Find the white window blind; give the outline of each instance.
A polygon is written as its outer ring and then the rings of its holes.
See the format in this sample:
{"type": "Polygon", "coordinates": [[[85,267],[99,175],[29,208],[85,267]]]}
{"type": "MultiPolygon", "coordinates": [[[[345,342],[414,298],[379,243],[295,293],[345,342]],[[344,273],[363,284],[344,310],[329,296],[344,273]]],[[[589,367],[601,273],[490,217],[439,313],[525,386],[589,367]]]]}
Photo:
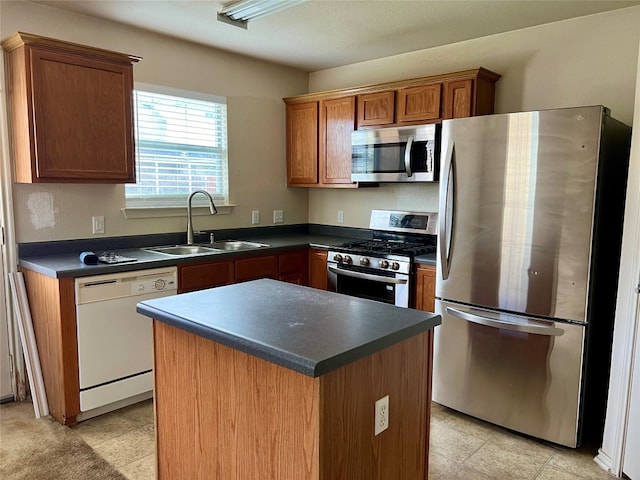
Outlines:
{"type": "Polygon", "coordinates": [[[195,190],[201,189],[210,192],[218,204],[228,204],[227,145],[227,112],[225,99],[217,97],[213,101],[141,90],[134,90],[137,184],[126,184],[126,207],[158,207],[185,206],[188,195],[195,190]]]}

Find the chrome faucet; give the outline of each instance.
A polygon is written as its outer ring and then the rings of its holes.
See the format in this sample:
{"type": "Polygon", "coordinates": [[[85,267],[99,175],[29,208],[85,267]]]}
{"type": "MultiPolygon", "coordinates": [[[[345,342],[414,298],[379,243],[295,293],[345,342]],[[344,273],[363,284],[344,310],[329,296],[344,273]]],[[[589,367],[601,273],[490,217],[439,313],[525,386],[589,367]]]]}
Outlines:
{"type": "Polygon", "coordinates": [[[187,244],[191,246],[194,242],[193,234],[194,235],[192,219],[192,199],[195,195],[199,193],[203,194],[207,197],[211,214],[214,215],[218,213],[212,197],[207,191],[201,190],[196,190],[189,195],[187,203],[187,215],[188,219],[187,228],[187,244]]]}

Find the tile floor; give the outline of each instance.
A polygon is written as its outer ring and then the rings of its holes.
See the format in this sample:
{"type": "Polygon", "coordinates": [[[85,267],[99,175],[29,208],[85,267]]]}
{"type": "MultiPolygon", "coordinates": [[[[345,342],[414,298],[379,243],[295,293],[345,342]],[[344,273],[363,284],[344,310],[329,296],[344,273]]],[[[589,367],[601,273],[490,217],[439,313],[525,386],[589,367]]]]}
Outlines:
{"type": "Polygon", "coordinates": [[[154,452],[155,448],[153,406],[152,399],[113,412],[90,419],[80,423],[72,428],[86,443],[130,480],[151,480],[155,478],[155,465],[154,452]]]}
{"type": "MultiPolygon", "coordinates": [[[[602,480],[614,478],[597,466],[593,460],[595,449],[587,447],[576,450],[548,444],[524,437],[453,411],[434,403],[432,412],[429,478],[433,480],[452,480],[456,479],[473,480],[515,480],[519,479],[552,480],[602,480]]],[[[73,428],[93,449],[131,480],[150,480],[154,478],[154,435],[152,401],[146,401],[109,414],[85,421],[73,428]]]]}

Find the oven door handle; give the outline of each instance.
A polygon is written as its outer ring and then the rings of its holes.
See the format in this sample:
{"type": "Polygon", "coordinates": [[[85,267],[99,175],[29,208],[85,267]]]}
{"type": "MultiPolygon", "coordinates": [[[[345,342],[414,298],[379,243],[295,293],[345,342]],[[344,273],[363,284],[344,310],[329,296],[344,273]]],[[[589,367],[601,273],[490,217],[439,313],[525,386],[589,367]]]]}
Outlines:
{"type": "Polygon", "coordinates": [[[333,273],[350,277],[375,281],[382,283],[404,284],[409,283],[407,279],[391,277],[388,277],[364,273],[341,269],[331,266],[327,266],[328,270],[333,273]]]}
{"type": "Polygon", "coordinates": [[[446,306],[447,313],[467,321],[478,324],[495,328],[515,331],[534,334],[550,336],[560,336],[564,334],[564,330],[559,328],[553,327],[542,326],[530,324],[514,323],[467,312],[446,306]]]}

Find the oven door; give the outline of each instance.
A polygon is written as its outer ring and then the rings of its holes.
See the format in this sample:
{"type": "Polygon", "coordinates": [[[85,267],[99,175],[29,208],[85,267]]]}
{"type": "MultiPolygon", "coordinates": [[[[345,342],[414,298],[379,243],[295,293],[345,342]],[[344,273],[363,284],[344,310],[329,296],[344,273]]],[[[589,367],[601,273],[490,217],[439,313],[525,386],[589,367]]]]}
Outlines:
{"type": "Polygon", "coordinates": [[[332,263],[328,263],[328,290],[356,297],[374,300],[402,307],[409,307],[409,275],[391,272],[380,272],[372,273],[361,268],[345,266],[332,263]]]}

